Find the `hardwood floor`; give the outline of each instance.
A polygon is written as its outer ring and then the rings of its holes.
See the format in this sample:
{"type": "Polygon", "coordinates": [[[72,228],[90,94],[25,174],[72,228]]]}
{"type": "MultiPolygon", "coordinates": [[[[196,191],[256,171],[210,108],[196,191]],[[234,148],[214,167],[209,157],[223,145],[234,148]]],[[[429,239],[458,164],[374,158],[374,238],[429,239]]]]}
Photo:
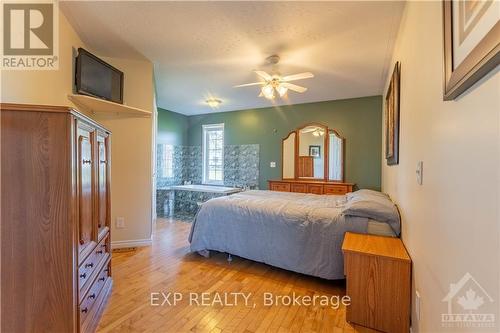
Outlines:
{"type": "MultiPolygon", "coordinates": [[[[197,254],[189,253],[189,244],[187,240],[191,224],[185,222],[159,219],[157,223],[152,246],[141,248],[132,252],[116,252],[112,255],[114,284],[112,294],[105,310],[97,332],[359,332],[376,332],[359,326],[353,327],[345,321],[345,306],[334,309],[329,305],[300,306],[296,305],[268,306],[264,305],[264,293],[268,292],[274,295],[324,295],[329,297],[345,295],[345,281],[329,281],[294,273],[233,256],[232,263],[227,262],[225,254],[218,253],[207,259],[197,254]],[[237,305],[229,306],[235,302],[233,298],[225,305],[202,306],[200,293],[208,293],[210,304],[216,295],[222,296],[226,293],[250,293],[248,306],[240,297],[237,305]],[[174,292],[182,293],[182,300],[173,305],[173,295],[168,299],[172,305],[152,305],[151,293],[162,293],[174,292]],[[189,293],[197,293],[200,306],[189,302],[189,293]]],[[[164,302],[161,294],[153,303],[164,302]]]]}

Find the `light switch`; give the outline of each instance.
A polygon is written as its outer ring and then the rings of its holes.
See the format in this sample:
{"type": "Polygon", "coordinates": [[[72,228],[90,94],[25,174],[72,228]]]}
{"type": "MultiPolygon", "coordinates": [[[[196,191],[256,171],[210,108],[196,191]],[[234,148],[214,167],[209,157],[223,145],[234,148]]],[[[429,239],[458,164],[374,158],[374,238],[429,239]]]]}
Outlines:
{"type": "Polygon", "coordinates": [[[271,168],[275,168],[276,166],[276,162],[272,161],[271,163],[270,161],[270,166],[271,168]]]}
{"type": "Polygon", "coordinates": [[[417,164],[416,171],[417,184],[419,185],[423,185],[423,161],[419,161],[417,164]]]}

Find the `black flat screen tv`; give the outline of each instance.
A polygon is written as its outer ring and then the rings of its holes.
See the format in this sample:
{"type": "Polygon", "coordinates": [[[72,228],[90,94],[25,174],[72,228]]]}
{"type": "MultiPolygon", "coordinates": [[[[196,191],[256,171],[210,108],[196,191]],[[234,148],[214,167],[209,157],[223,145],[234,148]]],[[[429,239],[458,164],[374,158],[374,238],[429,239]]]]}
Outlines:
{"type": "Polygon", "coordinates": [[[75,75],[76,83],[76,92],[79,94],[87,95],[99,98],[118,103],[123,104],[123,82],[124,74],[120,71],[82,48],[79,48],[76,60],[76,71],[75,75]]]}

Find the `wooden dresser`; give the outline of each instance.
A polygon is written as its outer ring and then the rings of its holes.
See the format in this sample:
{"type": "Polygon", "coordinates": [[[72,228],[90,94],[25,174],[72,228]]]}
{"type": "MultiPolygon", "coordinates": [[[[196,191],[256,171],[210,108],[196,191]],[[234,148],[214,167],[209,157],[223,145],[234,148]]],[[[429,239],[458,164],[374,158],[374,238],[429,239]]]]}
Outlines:
{"type": "Polygon", "coordinates": [[[1,261],[1,309],[2,315],[1,332],[94,332],[112,286],[110,244],[110,132],[89,118],[70,108],[34,105],[1,104],[1,261]]]}
{"type": "Polygon", "coordinates": [[[385,332],[396,333],[409,332],[410,322],[411,290],[411,260],[400,238],[384,237],[371,235],[350,233],[348,231],[345,235],[342,248],[344,255],[344,271],[346,276],[347,294],[351,299],[351,304],[347,306],[346,321],[385,332]]]}
{"type": "Polygon", "coordinates": [[[291,192],[304,193],[321,194],[332,195],[343,195],[353,191],[354,184],[350,183],[335,182],[307,180],[269,180],[269,189],[273,191],[291,192]]]}

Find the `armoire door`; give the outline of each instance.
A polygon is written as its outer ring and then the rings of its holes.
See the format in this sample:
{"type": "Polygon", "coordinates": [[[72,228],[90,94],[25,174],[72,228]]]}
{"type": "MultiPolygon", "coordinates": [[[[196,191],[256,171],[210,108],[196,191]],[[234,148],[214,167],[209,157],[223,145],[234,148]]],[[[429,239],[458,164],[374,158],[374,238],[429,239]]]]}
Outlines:
{"type": "Polygon", "coordinates": [[[78,169],[77,176],[78,201],[79,239],[79,252],[81,253],[90,245],[94,244],[97,239],[94,224],[93,211],[93,185],[92,181],[93,177],[93,165],[94,161],[93,150],[95,130],[89,126],[82,122],[77,122],[77,165],[78,169]]]}
{"type": "Polygon", "coordinates": [[[107,133],[97,132],[97,153],[98,157],[97,178],[97,189],[98,193],[97,198],[98,232],[100,236],[102,230],[104,230],[106,226],[109,226],[110,213],[109,206],[109,172],[109,137],[107,133]]]}

